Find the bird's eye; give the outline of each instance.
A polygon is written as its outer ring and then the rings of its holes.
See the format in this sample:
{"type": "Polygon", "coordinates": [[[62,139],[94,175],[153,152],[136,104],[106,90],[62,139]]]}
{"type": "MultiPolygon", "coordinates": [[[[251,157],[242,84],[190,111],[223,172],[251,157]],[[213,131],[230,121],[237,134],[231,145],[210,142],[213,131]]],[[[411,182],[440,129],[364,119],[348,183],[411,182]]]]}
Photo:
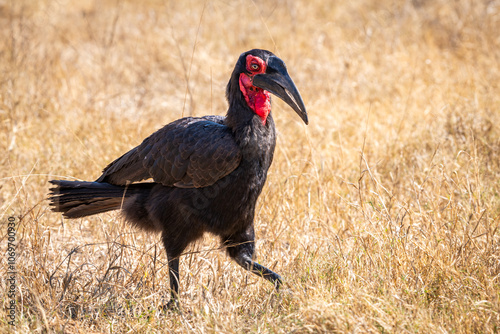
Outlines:
{"type": "Polygon", "coordinates": [[[256,71],[260,69],[260,66],[258,64],[254,63],[250,65],[250,67],[252,71],[256,71]]]}

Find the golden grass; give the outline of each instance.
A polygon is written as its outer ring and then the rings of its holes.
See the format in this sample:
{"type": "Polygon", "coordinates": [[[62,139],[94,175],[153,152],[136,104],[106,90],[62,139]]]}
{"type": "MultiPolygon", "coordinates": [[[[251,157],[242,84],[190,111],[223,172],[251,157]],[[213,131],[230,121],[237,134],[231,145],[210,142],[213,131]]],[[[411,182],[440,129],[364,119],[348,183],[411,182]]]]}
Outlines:
{"type": "MultiPolygon", "coordinates": [[[[2,250],[6,249],[7,216],[18,218],[17,247],[17,323],[14,329],[1,316],[0,331],[87,333],[136,332],[262,333],[273,332],[491,333],[500,331],[500,52],[500,3],[496,1],[317,1],[75,1],[0,1],[0,143],[2,250]],[[116,213],[69,221],[50,211],[45,199],[50,178],[94,180],[107,163],[134,146],[159,127],[184,115],[225,114],[224,89],[239,53],[255,47],[271,49],[284,60],[307,105],[311,123],[306,128],[292,110],[276,99],[273,110],[279,134],[276,156],[257,209],[258,259],[285,277],[287,289],[277,297],[268,282],[247,273],[232,263],[209,235],[181,259],[181,314],[155,311],[168,295],[168,276],[165,255],[158,237],[128,227],[116,213]]],[[[2,270],[6,273],[6,256],[1,256],[2,270]]],[[[4,294],[3,307],[10,301],[4,294]]]]}

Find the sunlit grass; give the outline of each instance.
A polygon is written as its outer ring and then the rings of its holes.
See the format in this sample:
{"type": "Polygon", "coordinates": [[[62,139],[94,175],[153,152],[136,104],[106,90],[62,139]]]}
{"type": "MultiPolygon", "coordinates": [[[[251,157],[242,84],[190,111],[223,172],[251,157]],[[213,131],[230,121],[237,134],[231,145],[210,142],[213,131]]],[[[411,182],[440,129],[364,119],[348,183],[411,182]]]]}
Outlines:
{"type": "MultiPolygon", "coordinates": [[[[334,3],[319,1],[186,1],[0,1],[0,210],[2,226],[14,215],[19,227],[17,234],[17,331],[22,332],[218,332],[344,332],[443,333],[498,332],[500,324],[500,126],[500,65],[500,6],[497,2],[437,1],[350,1],[334,3]],[[181,261],[181,313],[163,313],[157,310],[169,296],[166,257],[159,238],[128,226],[116,212],[71,221],[51,212],[45,199],[50,178],[96,180],[102,168],[163,125],[184,115],[226,114],[225,87],[239,54],[251,48],[268,48],[284,60],[308,107],[310,124],[306,127],[290,108],[276,98],[272,109],[279,134],[275,158],[257,208],[256,225],[258,260],[284,276],[286,289],[278,296],[269,283],[243,271],[227,257],[210,235],[190,248],[181,261]]],[[[2,317],[0,329],[11,328],[2,317]]],[[[7,246],[4,227],[1,249],[7,246]]]]}

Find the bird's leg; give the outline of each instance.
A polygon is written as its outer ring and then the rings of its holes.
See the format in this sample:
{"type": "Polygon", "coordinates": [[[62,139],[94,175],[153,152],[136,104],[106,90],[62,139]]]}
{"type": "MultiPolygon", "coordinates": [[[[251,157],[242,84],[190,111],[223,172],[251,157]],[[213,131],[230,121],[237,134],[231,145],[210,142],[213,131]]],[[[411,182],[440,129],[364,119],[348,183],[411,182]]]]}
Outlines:
{"type": "Polygon", "coordinates": [[[203,234],[202,230],[194,228],[182,230],[179,227],[174,234],[171,230],[165,228],[162,234],[162,239],[167,255],[169,271],[170,296],[170,300],[164,308],[171,309],[175,309],[179,310],[179,287],[180,283],[179,274],[179,258],[189,243],[195,240],[203,234]]]}
{"type": "Polygon", "coordinates": [[[167,309],[177,308],[179,303],[178,301],[179,287],[179,258],[177,257],[171,259],[169,258],[169,272],[170,294],[170,300],[166,306],[167,309]]]}
{"type": "Polygon", "coordinates": [[[171,238],[171,234],[165,231],[162,234],[162,240],[167,254],[169,274],[170,295],[170,299],[168,303],[162,307],[165,309],[178,309],[179,303],[178,299],[179,295],[179,259],[180,255],[185,247],[185,242],[179,242],[183,239],[177,238],[171,238]]]}
{"type": "Polygon", "coordinates": [[[227,245],[227,252],[240,266],[247,270],[272,282],[278,291],[282,283],[282,279],[278,274],[254,261],[253,256],[255,252],[254,235],[253,227],[251,227],[243,233],[232,235],[226,238],[224,243],[227,245]]]}
{"type": "Polygon", "coordinates": [[[268,280],[274,284],[277,291],[282,284],[282,280],[280,275],[252,260],[248,255],[243,252],[240,252],[233,258],[240,266],[249,271],[268,280]]]}

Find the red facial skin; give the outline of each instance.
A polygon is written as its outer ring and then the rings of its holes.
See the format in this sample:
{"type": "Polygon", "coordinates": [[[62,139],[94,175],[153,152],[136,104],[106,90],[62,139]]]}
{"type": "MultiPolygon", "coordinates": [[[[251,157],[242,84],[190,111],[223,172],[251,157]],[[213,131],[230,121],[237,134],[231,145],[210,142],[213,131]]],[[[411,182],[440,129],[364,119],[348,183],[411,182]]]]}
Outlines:
{"type": "Polygon", "coordinates": [[[239,80],[240,89],[248,105],[261,119],[262,124],[266,125],[267,117],[271,110],[270,97],[269,92],[257,87],[253,86],[253,77],[258,74],[265,73],[267,65],[261,58],[250,55],[246,56],[246,68],[250,73],[249,75],[241,72],[239,80]]]}

